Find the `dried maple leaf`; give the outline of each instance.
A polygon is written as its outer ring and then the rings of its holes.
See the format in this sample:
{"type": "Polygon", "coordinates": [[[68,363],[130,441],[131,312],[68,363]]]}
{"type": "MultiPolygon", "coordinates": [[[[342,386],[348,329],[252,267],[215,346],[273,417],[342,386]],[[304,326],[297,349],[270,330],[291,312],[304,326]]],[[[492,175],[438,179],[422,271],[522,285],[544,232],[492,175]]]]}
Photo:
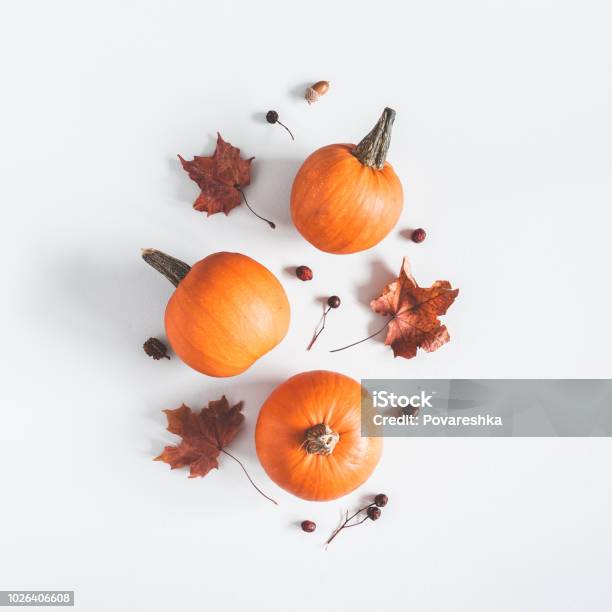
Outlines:
{"type": "Polygon", "coordinates": [[[220,400],[209,402],[208,407],[203,409],[198,413],[193,412],[191,408],[183,404],[180,408],[164,410],[168,421],[168,431],[182,437],[181,442],[176,446],[166,446],[161,454],[155,460],[163,461],[169,464],[172,469],[190,466],[190,472],[189,477],[205,476],[211,469],[218,468],[217,458],[227,444],[232,441],[244,420],[244,416],[241,411],[243,406],[242,401],[231,408],[228,401],[224,395],[220,400]]]}
{"type": "Polygon", "coordinates": [[[177,446],[166,446],[161,454],[153,460],[163,461],[170,465],[171,469],[186,467],[190,468],[189,478],[206,476],[210,470],[218,467],[218,455],[223,453],[238,463],[255,489],[262,495],[276,504],[274,500],[261,491],[252,480],[243,464],[224,448],[234,439],[244,419],[242,412],[243,401],[231,407],[224,395],[220,400],[212,401],[197,414],[184,404],[180,408],[164,410],[168,423],[167,430],[183,438],[177,446]]]}
{"type": "Polygon", "coordinates": [[[198,184],[201,191],[193,206],[197,211],[206,211],[208,216],[216,213],[223,212],[227,215],[231,209],[240,204],[242,195],[241,189],[250,183],[250,166],[254,157],[247,159],[240,158],[240,149],[224,141],[218,132],[215,153],[211,156],[195,156],[192,161],[187,161],[179,155],[182,166],[188,173],[191,179],[198,184]]]}
{"type": "Polygon", "coordinates": [[[432,353],[450,340],[447,328],[438,321],[438,316],[444,315],[458,295],[459,289],[452,289],[449,281],[437,281],[429,288],[420,288],[411,273],[408,258],[404,258],[398,279],[387,286],[380,297],[372,301],[370,305],[373,310],[382,315],[391,315],[392,319],[388,323],[385,344],[391,345],[395,357],[401,356],[409,359],[415,356],[419,347],[432,353]]]}
{"type": "Polygon", "coordinates": [[[250,165],[254,157],[247,159],[241,158],[239,149],[224,141],[218,132],[216,149],[211,157],[195,156],[193,160],[189,162],[178,156],[184,169],[188,172],[191,179],[197,183],[202,191],[192,206],[199,211],[206,211],[208,216],[222,211],[227,215],[229,211],[240,204],[242,198],[248,208],[255,216],[264,221],[274,230],[275,223],[257,214],[249,204],[242,188],[250,183],[250,165]]]}

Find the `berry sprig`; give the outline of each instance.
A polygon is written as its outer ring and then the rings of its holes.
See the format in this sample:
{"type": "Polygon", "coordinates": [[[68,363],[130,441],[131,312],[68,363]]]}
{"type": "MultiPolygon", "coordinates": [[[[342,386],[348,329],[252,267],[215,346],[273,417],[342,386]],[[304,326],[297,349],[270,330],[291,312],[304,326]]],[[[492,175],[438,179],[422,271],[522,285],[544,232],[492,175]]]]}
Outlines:
{"type": "Polygon", "coordinates": [[[375,521],[381,517],[382,513],[381,509],[387,505],[388,501],[387,495],[380,493],[375,496],[373,502],[355,512],[353,515],[349,516],[347,510],[344,522],[335,530],[325,544],[329,545],[336,536],[343,530],[350,527],[354,527],[360,525],[368,520],[375,521]],[[358,516],[365,512],[365,516],[362,517],[358,516]],[[354,522],[350,523],[355,519],[359,519],[354,522]]]}
{"type": "Polygon", "coordinates": [[[294,141],[295,139],[290,129],[279,120],[279,115],[277,111],[273,110],[269,110],[266,114],[266,119],[268,123],[273,124],[277,123],[283,127],[289,134],[294,141]]]}
{"type": "Polygon", "coordinates": [[[324,311],[314,331],[313,336],[306,350],[310,350],[320,335],[323,331],[325,327],[326,318],[331,309],[336,309],[340,306],[341,302],[340,298],[335,295],[328,297],[327,306],[324,311]]]}

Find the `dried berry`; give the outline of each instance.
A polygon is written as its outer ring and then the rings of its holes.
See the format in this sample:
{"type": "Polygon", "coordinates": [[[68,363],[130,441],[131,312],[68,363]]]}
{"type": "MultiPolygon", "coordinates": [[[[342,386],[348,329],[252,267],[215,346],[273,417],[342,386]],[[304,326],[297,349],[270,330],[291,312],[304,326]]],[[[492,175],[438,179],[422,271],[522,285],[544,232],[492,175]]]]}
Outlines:
{"type": "Polygon", "coordinates": [[[316,529],[316,524],[312,521],[308,520],[304,520],[301,524],[301,527],[304,532],[311,533],[315,531],[316,529]]]}
{"type": "Polygon", "coordinates": [[[327,303],[330,308],[334,308],[334,309],[339,307],[341,303],[341,301],[339,297],[334,295],[334,296],[329,297],[327,303]]]}
{"type": "Polygon", "coordinates": [[[329,89],[330,83],[327,81],[319,81],[307,88],[305,92],[305,99],[311,104],[319,100],[321,96],[325,95],[329,89]]]}
{"type": "Polygon", "coordinates": [[[143,344],[143,348],[146,354],[153,358],[153,359],[158,360],[163,358],[170,359],[170,357],[167,353],[167,346],[157,338],[151,337],[143,344]]]}
{"type": "Polygon", "coordinates": [[[420,243],[424,241],[426,237],[426,231],[422,228],[418,228],[413,231],[411,237],[412,241],[416,243],[420,243]]]}
{"type": "Polygon", "coordinates": [[[266,115],[266,119],[268,123],[273,124],[277,123],[283,127],[289,134],[293,140],[295,140],[293,135],[289,128],[280,121],[279,118],[278,112],[274,110],[269,110],[266,115]]]}
{"type": "Polygon", "coordinates": [[[312,280],[313,276],[313,271],[307,266],[302,265],[297,267],[295,273],[297,278],[303,281],[307,281],[312,280]]]}
{"type": "Polygon", "coordinates": [[[379,507],[384,507],[388,504],[388,499],[387,495],[381,493],[376,495],[374,499],[374,503],[379,507]]]}
{"type": "Polygon", "coordinates": [[[375,521],[379,519],[381,515],[381,511],[379,507],[375,506],[370,506],[367,510],[367,515],[371,520],[375,521]]]}

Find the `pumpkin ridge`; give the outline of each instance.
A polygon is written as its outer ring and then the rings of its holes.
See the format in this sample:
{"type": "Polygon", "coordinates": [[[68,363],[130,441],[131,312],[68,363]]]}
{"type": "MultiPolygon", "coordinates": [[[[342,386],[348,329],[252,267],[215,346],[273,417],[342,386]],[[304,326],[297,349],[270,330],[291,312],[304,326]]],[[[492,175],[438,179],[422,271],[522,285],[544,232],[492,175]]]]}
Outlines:
{"type": "MultiPolygon", "coordinates": [[[[266,307],[266,297],[270,290],[262,292],[260,286],[250,274],[245,273],[242,269],[238,268],[235,276],[240,278],[240,282],[247,286],[251,292],[251,295],[256,296],[262,307],[266,307]]],[[[263,269],[257,268],[258,276],[263,277],[270,281],[274,280],[284,293],[284,290],[274,275],[264,266],[255,262],[263,269]]],[[[256,337],[261,345],[266,345],[271,344],[267,339],[263,329],[252,325],[250,327],[251,331],[256,337]]],[[[272,327],[274,326],[274,319],[280,314],[270,312],[269,309],[261,308],[260,310],[265,311],[269,319],[266,324],[272,327]]],[[[271,347],[266,349],[260,356],[264,355],[283,339],[279,338],[277,342],[273,343],[271,347]]]]}
{"type": "MultiPolygon", "coordinates": [[[[362,236],[364,231],[373,221],[373,217],[378,215],[373,215],[367,211],[368,201],[368,192],[371,188],[370,182],[373,178],[378,182],[378,171],[372,169],[366,166],[362,166],[356,173],[359,179],[358,183],[355,179],[345,190],[346,196],[350,198],[355,204],[355,210],[349,211],[344,216],[339,216],[337,230],[332,241],[335,243],[335,248],[342,251],[346,249],[353,250],[356,241],[362,236]],[[343,242],[341,238],[346,232],[346,226],[355,226],[358,220],[360,222],[358,228],[353,230],[351,236],[347,236],[343,242]]],[[[381,199],[377,196],[377,202],[381,199]]]]}
{"type": "MultiPolygon", "coordinates": [[[[205,313],[209,319],[223,330],[224,342],[221,344],[227,345],[229,338],[235,347],[240,349],[249,356],[251,366],[259,357],[255,354],[235,331],[233,327],[224,317],[219,315],[214,306],[210,307],[208,303],[192,296],[190,292],[184,291],[181,297],[205,313]]],[[[208,331],[198,319],[192,323],[201,331],[203,336],[209,340],[209,336],[208,331]]],[[[237,364],[226,359],[223,363],[227,366],[237,368],[243,368],[245,364],[237,364]]],[[[200,344],[197,351],[203,352],[210,358],[208,351],[203,351],[200,344]]],[[[190,339],[190,344],[193,344],[190,339]]]]}
{"type": "MultiPolygon", "coordinates": [[[[220,368],[232,368],[239,372],[244,371],[245,367],[243,364],[237,365],[234,363],[230,363],[226,360],[221,360],[210,352],[210,345],[203,346],[193,342],[192,338],[188,336],[183,326],[173,322],[166,325],[171,325],[172,333],[180,336],[183,346],[189,347],[189,352],[205,357],[207,361],[211,362],[220,368]]],[[[187,364],[199,371],[200,364],[197,356],[194,360],[181,357],[187,364]]],[[[198,322],[191,322],[195,326],[205,335],[207,330],[198,322]]],[[[183,303],[179,302],[177,306],[173,306],[181,312],[185,312],[183,303]]],[[[178,320],[185,320],[185,315],[182,315],[178,320]]],[[[172,334],[168,332],[168,337],[172,334]]]]}

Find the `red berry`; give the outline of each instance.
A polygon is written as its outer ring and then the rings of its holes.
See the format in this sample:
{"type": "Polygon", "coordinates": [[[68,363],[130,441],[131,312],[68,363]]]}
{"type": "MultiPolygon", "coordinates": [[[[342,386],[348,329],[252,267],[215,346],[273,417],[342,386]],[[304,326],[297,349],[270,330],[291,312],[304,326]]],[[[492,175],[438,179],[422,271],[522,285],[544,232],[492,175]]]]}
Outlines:
{"type": "Polygon", "coordinates": [[[387,505],[388,501],[388,499],[387,495],[380,493],[382,494],[377,494],[374,499],[374,503],[379,507],[383,507],[387,505]]]}
{"type": "Polygon", "coordinates": [[[303,531],[309,533],[314,532],[316,528],[316,524],[312,521],[308,520],[304,520],[301,524],[301,527],[303,531]]]}
{"type": "Polygon", "coordinates": [[[341,301],[339,297],[334,295],[334,296],[329,297],[327,303],[330,308],[334,308],[334,309],[339,307],[341,303],[341,301]]]}
{"type": "Polygon", "coordinates": [[[381,515],[381,509],[376,506],[370,506],[367,510],[367,515],[370,519],[374,521],[379,519],[381,515]]]}
{"type": "Polygon", "coordinates": [[[313,272],[309,267],[301,265],[297,267],[295,273],[298,279],[303,281],[307,281],[312,280],[313,276],[313,272]]]}
{"type": "Polygon", "coordinates": [[[413,231],[411,237],[414,243],[420,243],[424,241],[426,237],[426,231],[422,228],[418,228],[413,231]]]}

